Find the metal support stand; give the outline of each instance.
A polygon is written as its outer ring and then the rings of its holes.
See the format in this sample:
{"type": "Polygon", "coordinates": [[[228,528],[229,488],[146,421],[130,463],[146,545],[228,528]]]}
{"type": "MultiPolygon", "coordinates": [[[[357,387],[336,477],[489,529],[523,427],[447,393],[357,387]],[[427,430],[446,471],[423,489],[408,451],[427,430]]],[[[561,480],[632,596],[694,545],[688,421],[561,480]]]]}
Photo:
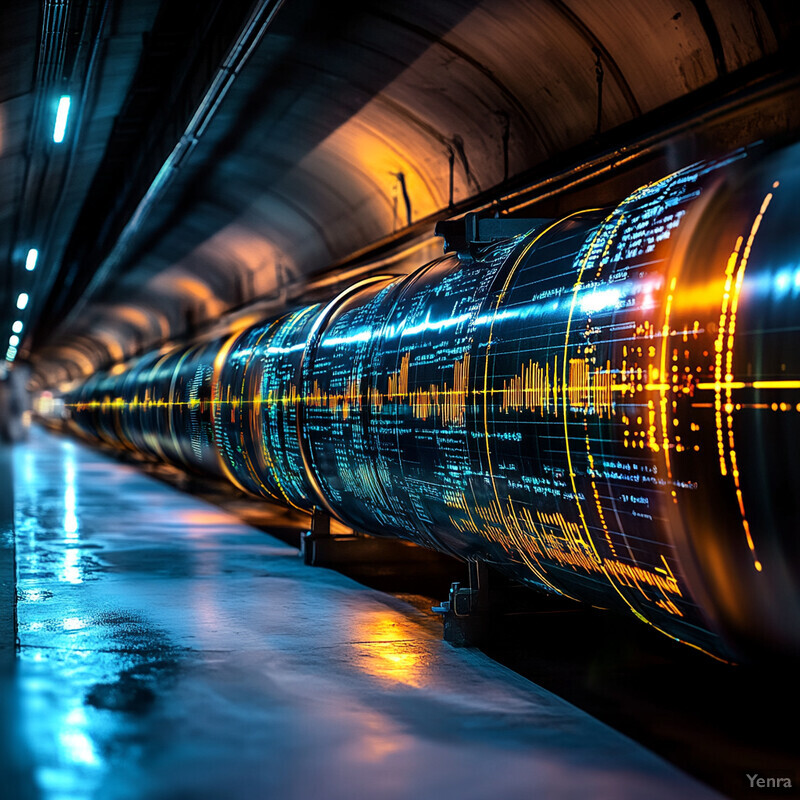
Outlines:
{"type": "Polygon", "coordinates": [[[443,621],[443,639],[457,647],[471,647],[478,646],[486,641],[488,634],[488,617],[489,605],[488,582],[488,568],[482,562],[468,562],[468,587],[463,587],[459,581],[451,584],[448,600],[431,609],[441,616],[443,621]]]}
{"type": "Polygon", "coordinates": [[[339,532],[331,531],[331,518],[323,508],[316,507],[312,513],[310,530],[301,535],[300,553],[306,565],[330,568],[340,570],[359,580],[371,581],[377,579],[390,582],[400,579],[405,586],[410,576],[417,581],[429,578],[437,579],[443,574],[452,574],[449,559],[441,554],[398,539],[377,537],[346,530],[339,532]]]}
{"type": "Polygon", "coordinates": [[[311,566],[316,565],[320,566],[331,559],[325,557],[325,553],[330,550],[332,537],[330,516],[319,506],[315,506],[312,511],[310,530],[304,533],[301,538],[301,555],[305,564],[311,566]]]}

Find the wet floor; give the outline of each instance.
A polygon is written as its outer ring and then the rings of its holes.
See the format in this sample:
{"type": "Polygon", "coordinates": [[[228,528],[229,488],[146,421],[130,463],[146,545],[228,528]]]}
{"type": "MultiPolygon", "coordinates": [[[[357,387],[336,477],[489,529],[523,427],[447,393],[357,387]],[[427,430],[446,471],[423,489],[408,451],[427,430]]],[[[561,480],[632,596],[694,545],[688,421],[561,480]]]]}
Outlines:
{"type": "Polygon", "coordinates": [[[478,652],[455,649],[441,642],[438,624],[397,599],[362,586],[339,573],[304,566],[293,549],[216,508],[71,441],[34,431],[28,444],[16,448],[13,458],[19,650],[6,697],[8,729],[0,765],[10,765],[20,777],[2,794],[48,798],[356,798],[437,798],[702,798],[716,795],[634,742],[478,652]]]}

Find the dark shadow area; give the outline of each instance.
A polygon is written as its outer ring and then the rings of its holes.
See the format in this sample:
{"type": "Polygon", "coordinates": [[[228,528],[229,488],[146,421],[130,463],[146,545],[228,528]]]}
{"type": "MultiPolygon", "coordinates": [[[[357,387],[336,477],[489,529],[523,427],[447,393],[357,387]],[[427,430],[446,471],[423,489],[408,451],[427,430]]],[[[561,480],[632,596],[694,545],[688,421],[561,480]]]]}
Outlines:
{"type": "Polygon", "coordinates": [[[798,739],[791,732],[799,711],[796,684],[797,664],[726,665],[670,640],[634,620],[586,607],[579,607],[544,598],[538,611],[506,614],[495,619],[493,642],[484,649],[488,655],[588,712],[730,797],[798,796],[798,739]],[[790,778],[795,789],[752,789],[746,774],[790,778]]]}

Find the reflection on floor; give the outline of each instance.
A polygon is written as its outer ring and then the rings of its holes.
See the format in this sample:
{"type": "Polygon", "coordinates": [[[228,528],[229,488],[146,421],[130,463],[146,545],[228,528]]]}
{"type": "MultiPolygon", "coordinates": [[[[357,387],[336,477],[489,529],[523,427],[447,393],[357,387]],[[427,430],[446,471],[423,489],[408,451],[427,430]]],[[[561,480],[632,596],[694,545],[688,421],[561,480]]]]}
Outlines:
{"type": "Polygon", "coordinates": [[[461,798],[705,798],[714,794],[631,741],[563,701],[473,651],[456,650],[442,643],[437,625],[400,601],[366,588],[335,572],[304,567],[293,549],[209,506],[75,443],[34,430],[31,440],[14,453],[19,639],[15,725],[40,796],[47,798],[348,798],[461,798]]]}

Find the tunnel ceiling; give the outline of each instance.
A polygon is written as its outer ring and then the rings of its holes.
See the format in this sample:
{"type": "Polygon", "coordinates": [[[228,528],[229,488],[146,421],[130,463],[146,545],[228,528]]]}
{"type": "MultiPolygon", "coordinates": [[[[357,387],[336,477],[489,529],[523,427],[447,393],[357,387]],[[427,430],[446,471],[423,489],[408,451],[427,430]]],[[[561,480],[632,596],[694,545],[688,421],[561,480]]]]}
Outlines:
{"type": "Polygon", "coordinates": [[[296,283],[393,234],[399,237],[417,221],[447,216],[471,198],[492,196],[533,170],[578,150],[687,96],[706,93],[764,64],[783,63],[798,26],[790,4],[752,0],[388,0],[330,3],[312,0],[199,1],[189,8],[176,0],[123,0],[33,3],[5,4],[2,13],[0,148],[4,172],[0,200],[0,243],[6,259],[2,331],[19,317],[25,322],[19,358],[31,360],[39,384],[64,382],[157,342],[186,332],[255,297],[281,298],[287,284],[296,283]],[[74,100],[64,143],[51,141],[56,104],[61,93],[74,100]],[[41,251],[35,272],[24,269],[29,247],[41,251]],[[20,291],[31,295],[25,311],[14,308],[20,291]]]}

